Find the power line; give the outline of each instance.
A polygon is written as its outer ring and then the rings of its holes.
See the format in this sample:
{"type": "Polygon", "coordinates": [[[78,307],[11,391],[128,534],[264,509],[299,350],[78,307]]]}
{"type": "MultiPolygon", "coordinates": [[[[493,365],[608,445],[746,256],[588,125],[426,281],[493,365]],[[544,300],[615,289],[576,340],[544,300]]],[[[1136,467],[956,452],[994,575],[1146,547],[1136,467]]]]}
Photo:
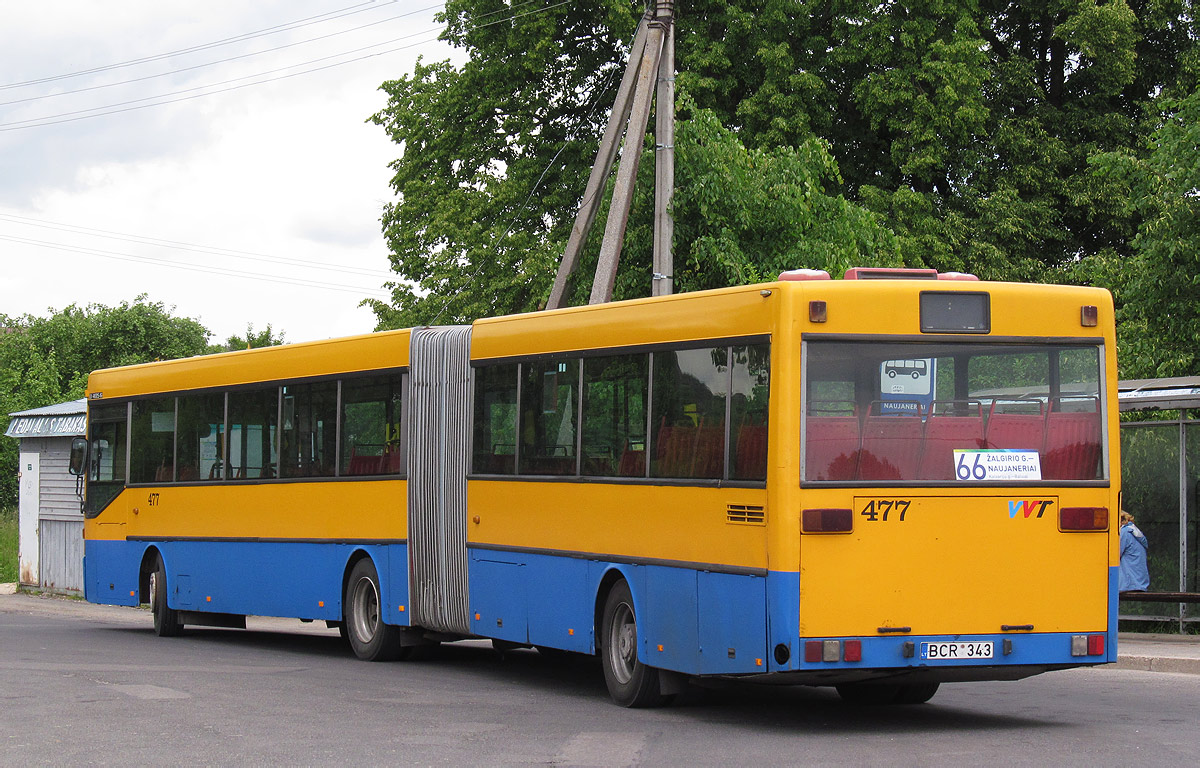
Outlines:
{"type": "Polygon", "coordinates": [[[285,276],[273,275],[230,269],[191,264],[183,264],[160,258],[108,251],[53,242],[4,235],[0,235],[0,240],[66,252],[77,253],[115,260],[146,264],[219,275],[226,277],[236,277],[280,284],[364,294],[372,294],[387,298],[391,292],[378,288],[367,288],[285,276]]]}
{"type": "MultiPolygon", "coordinates": [[[[252,82],[220,88],[203,93],[190,93],[195,91],[235,82],[327,60],[435,31],[441,30],[426,30],[389,41],[268,71],[211,84],[113,104],[0,124],[0,132],[5,132],[67,123],[185,101],[312,73],[404,50],[435,41],[437,37],[342,61],[252,82]],[[167,97],[186,93],[192,94],[172,99],[167,97]],[[165,99],[148,104],[139,103],[155,99],[165,99]]],[[[570,4],[573,0],[562,0],[548,6],[476,26],[476,30],[511,21],[526,16],[546,12],[555,8],[570,4]]]]}
{"type": "MultiPolygon", "coordinates": [[[[375,0],[368,0],[366,2],[287,23],[210,42],[163,53],[125,61],[84,70],[20,82],[0,85],[0,90],[5,90],[67,79],[117,69],[226,45],[280,32],[312,25],[378,8],[360,8],[364,5],[374,5],[375,0]],[[357,8],[361,10],[351,10],[357,8]]],[[[390,4],[397,0],[389,0],[390,4]]]]}
{"type": "MultiPolygon", "coordinates": [[[[248,58],[278,51],[350,33],[442,7],[440,3],[435,5],[342,30],[253,52],[238,55],[146,76],[69,90],[0,102],[1,107],[93,91],[150,80],[248,58]]],[[[378,46],[387,44],[423,33],[414,34],[395,39],[333,55],[325,58],[334,58],[378,46]]],[[[277,69],[263,74],[281,70],[277,69]]],[[[254,77],[254,74],[244,77],[254,77]]]]}
{"type": "Polygon", "coordinates": [[[247,260],[345,273],[349,272],[367,277],[390,279],[394,276],[391,272],[351,266],[333,265],[321,262],[203,245],[151,237],[49,221],[0,212],[0,221],[4,220],[19,224],[134,243],[247,260]]]}

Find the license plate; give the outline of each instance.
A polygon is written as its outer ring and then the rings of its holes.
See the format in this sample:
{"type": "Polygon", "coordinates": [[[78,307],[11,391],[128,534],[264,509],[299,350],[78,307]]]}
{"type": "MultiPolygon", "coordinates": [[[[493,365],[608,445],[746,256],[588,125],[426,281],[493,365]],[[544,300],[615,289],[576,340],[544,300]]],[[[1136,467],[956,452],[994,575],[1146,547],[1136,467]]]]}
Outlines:
{"type": "Polygon", "coordinates": [[[993,644],[990,640],[980,642],[927,642],[921,644],[921,659],[926,660],[963,660],[987,658],[993,658],[993,644]]]}

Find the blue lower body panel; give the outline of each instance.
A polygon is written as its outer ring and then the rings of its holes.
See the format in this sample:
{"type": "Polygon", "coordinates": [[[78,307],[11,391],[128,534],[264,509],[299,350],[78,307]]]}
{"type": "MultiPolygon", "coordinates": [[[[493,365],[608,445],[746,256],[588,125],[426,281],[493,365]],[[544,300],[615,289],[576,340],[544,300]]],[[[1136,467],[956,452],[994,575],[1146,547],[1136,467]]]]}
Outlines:
{"type": "Polygon", "coordinates": [[[401,625],[407,624],[407,554],[405,544],[369,545],[311,542],[205,541],[116,541],[90,540],[85,542],[84,576],[86,597],[90,602],[132,606],[149,599],[139,592],[142,563],[156,554],[162,558],[167,574],[169,607],[180,610],[341,621],[343,580],[349,561],[361,552],[372,558],[380,579],[381,599],[385,607],[385,622],[401,625]]]}
{"type": "Polygon", "coordinates": [[[595,652],[602,610],[601,584],[618,573],[630,586],[639,630],[639,659],[652,666],[692,674],[729,674],[766,672],[766,579],[760,576],[721,573],[655,565],[639,565],[524,552],[472,549],[469,561],[470,606],[473,632],[481,636],[587,653],[595,652]]]}

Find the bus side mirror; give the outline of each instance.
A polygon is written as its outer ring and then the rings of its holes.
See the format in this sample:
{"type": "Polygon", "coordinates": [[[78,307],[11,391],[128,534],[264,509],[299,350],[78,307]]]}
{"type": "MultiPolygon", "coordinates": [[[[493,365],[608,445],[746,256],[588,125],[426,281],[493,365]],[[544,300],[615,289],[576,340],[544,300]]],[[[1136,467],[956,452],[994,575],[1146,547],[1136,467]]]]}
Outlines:
{"type": "Polygon", "coordinates": [[[69,472],[73,475],[80,476],[84,474],[86,465],[88,450],[88,443],[87,438],[77,437],[72,440],[70,452],[69,465],[69,472]]]}

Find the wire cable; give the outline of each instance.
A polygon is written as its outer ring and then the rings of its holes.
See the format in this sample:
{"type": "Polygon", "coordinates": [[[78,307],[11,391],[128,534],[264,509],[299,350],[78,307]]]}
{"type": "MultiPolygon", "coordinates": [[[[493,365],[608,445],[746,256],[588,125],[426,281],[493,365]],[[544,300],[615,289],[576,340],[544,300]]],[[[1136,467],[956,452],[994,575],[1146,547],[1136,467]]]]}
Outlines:
{"type": "MultiPolygon", "coordinates": [[[[118,69],[239,42],[283,31],[299,28],[376,9],[383,6],[375,6],[375,0],[368,0],[366,2],[299,20],[219,40],[158,54],[79,71],[19,82],[0,85],[0,90],[4,90],[40,84],[118,69]],[[359,8],[364,5],[373,5],[373,8],[359,8]],[[361,10],[350,10],[357,8],[361,10]]],[[[389,4],[397,1],[389,0],[389,4]]]]}
{"type": "MultiPolygon", "coordinates": [[[[191,92],[277,72],[326,60],[435,31],[440,35],[442,30],[428,30],[381,43],[269,71],[216,83],[109,105],[4,123],[0,123],[0,132],[5,132],[67,123],[185,101],[308,74],[404,50],[436,41],[436,37],[342,61],[238,85],[232,85],[203,93],[191,92]],[[139,103],[155,99],[164,99],[148,104],[139,103]],[[173,98],[166,98],[180,94],[191,94],[173,98]]],[[[563,0],[548,6],[477,26],[473,29],[481,29],[527,16],[545,12],[569,4],[573,0],[563,0]]]]}
{"type": "Polygon", "coordinates": [[[235,277],[295,286],[331,290],[361,294],[366,293],[386,298],[391,292],[377,288],[368,288],[286,276],[274,275],[202,265],[177,263],[170,260],[155,257],[109,251],[60,243],[4,235],[0,235],[0,241],[4,241],[61,251],[81,254],[116,260],[153,265],[230,277],[235,277]]]}
{"type": "MultiPolygon", "coordinates": [[[[0,102],[0,106],[7,106],[110,88],[164,77],[274,52],[354,32],[441,7],[441,3],[362,25],[310,38],[252,52],[145,76],[103,84],[0,102]]],[[[313,60],[314,62],[362,51],[370,48],[395,42],[424,33],[416,33],[376,44],[313,60]]],[[[285,67],[260,74],[267,74],[289,68],[285,67]]],[[[249,75],[239,79],[244,79],[256,75],[249,75]]]]}
{"type": "Polygon", "coordinates": [[[394,275],[390,272],[359,267],[336,265],[303,259],[282,257],[267,254],[216,247],[150,237],[43,220],[0,212],[0,220],[18,224],[133,243],[233,258],[344,273],[348,272],[368,277],[391,279],[394,275]]]}

